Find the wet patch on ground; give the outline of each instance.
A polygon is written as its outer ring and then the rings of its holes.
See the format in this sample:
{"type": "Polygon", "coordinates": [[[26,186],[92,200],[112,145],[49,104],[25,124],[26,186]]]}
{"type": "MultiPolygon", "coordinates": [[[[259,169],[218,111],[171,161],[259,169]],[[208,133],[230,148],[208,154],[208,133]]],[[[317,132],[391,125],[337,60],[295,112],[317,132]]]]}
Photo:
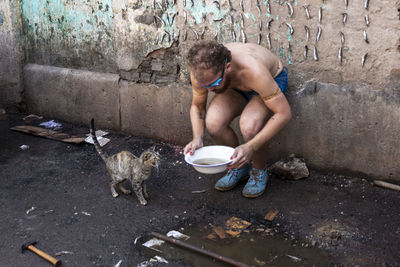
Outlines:
{"type": "MultiPolygon", "coordinates": [[[[233,261],[251,266],[325,266],[333,263],[333,258],[328,255],[327,252],[316,247],[311,244],[300,243],[295,240],[290,240],[290,237],[277,233],[276,229],[266,228],[262,226],[254,227],[245,230],[235,237],[219,232],[217,237],[214,236],[216,226],[210,225],[195,225],[183,230],[182,228],[181,233],[187,235],[189,238],[183,242],[211,252],[220,256],[226,257],[233,261]]],[[[230,266],[225,261],[217,259],[219,257],[213,257],[179,246],[167,242],[159,246],[149,249],[145,253],[150,258],[157,256],[162,256],[166,261],[177,260],[183,261],[192,266],[197,267],[207,266],[214,267],[230,266]]]]}

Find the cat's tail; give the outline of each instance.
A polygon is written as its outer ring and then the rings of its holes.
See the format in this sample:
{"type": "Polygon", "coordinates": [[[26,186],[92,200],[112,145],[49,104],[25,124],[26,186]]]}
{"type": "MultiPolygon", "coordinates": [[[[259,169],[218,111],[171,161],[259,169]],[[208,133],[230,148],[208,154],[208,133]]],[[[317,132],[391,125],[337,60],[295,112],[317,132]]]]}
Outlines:
{"type": "Polygon", "coordinates": [[[108,155],[103,151],[102,151],[100,143],[99,143],[97,138],[95,134],[94,119],[93,117],[91,120],[91,122],[90,133],[94,143],[94,145],[97,151],[103,160],[104,160],[105,162],[108,157],[108,155]]]}

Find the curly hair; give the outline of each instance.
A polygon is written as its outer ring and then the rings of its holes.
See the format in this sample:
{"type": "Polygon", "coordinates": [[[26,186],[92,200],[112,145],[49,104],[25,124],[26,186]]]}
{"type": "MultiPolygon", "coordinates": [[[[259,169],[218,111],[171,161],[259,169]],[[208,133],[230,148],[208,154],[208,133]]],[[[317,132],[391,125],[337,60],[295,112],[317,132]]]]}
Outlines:
{"type": "Polygon", "coordinates": [[[231,53],[224,45],[214,41],[203,41],[193,45],[190,49],[187,56],[189,67],[198,70],[212,69],[216,75],[224,66],[225,60],[230,63],[232,56],[231,58],[231,53]]]}

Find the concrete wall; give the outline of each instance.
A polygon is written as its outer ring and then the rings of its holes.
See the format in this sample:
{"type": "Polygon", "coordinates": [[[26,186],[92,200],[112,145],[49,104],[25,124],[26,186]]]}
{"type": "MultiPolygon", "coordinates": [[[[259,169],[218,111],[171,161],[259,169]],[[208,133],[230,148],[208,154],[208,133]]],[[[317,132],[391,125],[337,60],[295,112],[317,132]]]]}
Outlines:
{"type": "MultiPolygon", "coordinates": [[[[303,156],[309,166],[321,169],[330,169],[362,173],[373,177],[399,179],[400,171],[398,164],[400,157],[399,143],[400,129],[400,72],[394,71],[383,90],[374,90],[371,86],[364,83],[349,83],[343,86],[311,80],[305,82],[299,91],[290,91],[288,97],[293,113],[293,119],[287,128],[270,142],[269,159],[274,161],[291,153],[303,156]]],[[[175,84],[166,86],[140,84],[119,79],[119,75],[74,70],[48,66],[30,64],[25,67],[24,74],[26,97],[32,112],[79,123],[88,123],[92,117],[96,118],[98,127],[107,127],[183,145],[191,139],[191,129],[188,112],[190,105],[191,94],[190,87],[175,84]]],[[[237,122],[233,126],[237,130],[237,122]]]]}
{"type": "Polygon", "coordinates": [[[120,129],[120,100],[118,86],[119,76],[115,74],[100,73],[40,65],[33,64],[29,64],[24,68],[25,86],[25,97],[28,104],[29,102],[29,111],[36,114],[44,114],[51,117],[58,118],[77,123],[84,123],[89,125],[91,118],[95,118],[98,126],[116,129],[120,129]]]}
{"type": "Polygon", "coordinates": [[[0,1],[0,108],[10,109],[14,111],[23,107],[22,101],[23,83],[22,78],[23,58],[22,49],[20,41],[21,17],[21,11],[18,2],[6,0],[4,1],[0,1]]]}
{"type": "Polygon", "coordinates": [[[394,148],[398,148],[399,110],[398,106],[400,81],[396,71],[400,58],[398,33],[400,29],[399,18],[400,1],[370,1],[369,6],[364,8],[364,1],[337,1],[308,0],[310,19],[306,15],[303,2],[294,1],[264,0],[237,1],[112,0],[69,1],[55,0],[21,0],[24,36],[28,63],[24,77],[28,106],[30,110],[72,121],[86,123],[91,115],[108,114],[100,125],[180,144],[186,143],[191,137],[188,111],[190,104],[190,89],[185,55],[191,45],[201,39],[215,39],[221,42],[242,41],[257,43],[269,48],[268,35],[272,51],[280,57],[289,70],[289,100],[295,116],[290,124],[270,145],[271,160],[293,153],[303,156],[312,167],[359,172],[373,176],[400,179],[399,155],[394,148]],[[315,40],[319,26],[321,30],[320,40],[315,40]],[[309,39],[305,33],[305,25],[310,29],[309,39]],[[274,19],[269,29],[265,26],[270,19],[274,19]],[[342,63],[338,58],[339,48],[342,52],[342,63]],[[347,22],[343,23],[343,13],[347,14],[347,22]],[[55,78],[64,82],[55,85],[55,78]],[[316,48],[318,60],[312,54],[316,48]],[[364,30],[369,42],[364,41],[364,30]],[[368,14],[369,26],[364,20],[368,14]],[[73,112],[69,112],[68,105],[72,106],[73,112]],[[307,45],[309,53],[303,54],[307,45]],[[60,105],[48,105],[60,101],[60,105]],[[77,95],[85,96],[78,101],[77,95]],[[342,44],[340,32],[344,37],[342,44]],[[294,29],[292,34],[289,25],[294,29]]]}

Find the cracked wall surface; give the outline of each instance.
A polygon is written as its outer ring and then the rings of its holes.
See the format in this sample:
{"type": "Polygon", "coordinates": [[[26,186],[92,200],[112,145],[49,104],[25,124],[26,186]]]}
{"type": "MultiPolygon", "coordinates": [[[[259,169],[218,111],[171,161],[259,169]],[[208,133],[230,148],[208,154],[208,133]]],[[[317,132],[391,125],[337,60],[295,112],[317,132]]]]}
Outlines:
{"type": "MultiPolygon", "coordinates": [[[[304,80],[316,76],[321,81],[342,84],[348,82],[360,81],[382,87],[391,70],[398,67],[400,56],[398,49],[400,25],[398,4],[391,1],[372,1],[366,5],[366,1],[334,1],[260,0],[238,1],[229,0],[201,1],[149,0],[145,1],[123,0],[98,0],[78,1],[56,0],[22,0],[21,6],[28,60],[32,63],[116,73],[129,73],[133,81],[137,81],[150,54],[156,50],[174,48],[175,57],[164,60],[171,65],[173,61],[181,71],[175,75],[178,81],[187,83],[187,67],[183,57],[192,43],[204,39],[214,39],[220,42],[230,42],[234,41],[258,43],[268,48],[281,58],[294,74],[304,80]]],[[[144,73],[143,82],[149,81],[148,73],[144,73]]]]}
{"type": "Polygon", "coordinates": [[[14,110],[23,109],[23,95],[22,78],[23,56],[20,38],[21,20],[20,22],[21,14],[19,4],[12,1],[0,1],[0,108],[4,108],[14,110]]]}

